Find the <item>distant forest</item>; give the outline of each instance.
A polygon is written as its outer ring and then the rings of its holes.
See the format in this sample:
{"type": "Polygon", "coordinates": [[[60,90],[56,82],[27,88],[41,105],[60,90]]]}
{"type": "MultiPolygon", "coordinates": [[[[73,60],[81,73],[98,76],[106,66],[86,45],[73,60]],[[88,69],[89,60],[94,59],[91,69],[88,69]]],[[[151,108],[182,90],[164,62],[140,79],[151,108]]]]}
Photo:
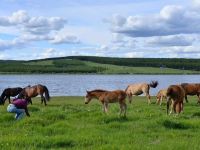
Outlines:
{"type": "MultiPolygon", "coordinates": [[[[1,60],[0,61],[0,72],[3,73],[103,73],[107,71],[108,69],[112,73],[113,68],[114,68],[116,72],[114,73],[125,73],[123,70],[124,66],[127,67],[149,67],[160,68],[160,69],[164,68],[168,68],[184,70],[200,71],[200,59],[184,59],[180,58],[180,59],[157,58],[118,58],[106,57],[84,56],[70,56],[68,57],[52,58],[36,60],[24,61],[1,60]],[[120,66],[121,68],[118,67],[118,72],[117,72],[115,67],[111,66],[111,65],[120,66]],[[104,64],[106,65],[101,65],[104,64]]],[[[137,73],[137,71],[133,71],[132,73],[137,73]]],[[[155,73],[159,73],[160,72],[155,72],[155,73]]]]}
{"type": "Polygon", "coordinates": [[[124,66],[141,67],[160,67],[167,68],[180,69],[193,70],[200,71],[200,59],[192,59],[174,58],[121,58],[103,57],[85,56],[71,56],[66,58],[75,59],[86,61],[90,61],[98,63],[109,64],[124,66]]]}

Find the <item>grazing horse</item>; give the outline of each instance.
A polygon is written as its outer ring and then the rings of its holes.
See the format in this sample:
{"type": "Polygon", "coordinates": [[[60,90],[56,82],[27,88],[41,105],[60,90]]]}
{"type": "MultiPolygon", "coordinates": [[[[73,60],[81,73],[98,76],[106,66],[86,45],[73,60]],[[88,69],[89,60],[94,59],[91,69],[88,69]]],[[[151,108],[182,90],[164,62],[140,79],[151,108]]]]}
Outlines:
{"type": "Polygon", "coordinates": [[[159,91],[156,96],[157,100],[157,104],[160,104],[160,107],[161,105],[164,97],[166,100],[167,96],[167,89],[163,89],[159,91]]]}
{"type": "Polygon", "coordinates": [[[4,89],[4,90],[1,95],[0,98],[1,104],[4,104],[7,98],[9,100],[9,104],[10,102],[11,104],[10,97],[14,97],[18,95],[22,90],[22,88],[21,87],[18,87],[14,88],[8,88],[4,89]]]}
{"type": "Polygon", "coordinates": [[[88,104],[93,98],[97,99],[102,103],[103,107],[103,110],[106,114],[108,111],[108,103],[112,103],[119,102],[120,108],[120,114],[121,116],[122,112],[124,112],[124,116],[126,116],[126,110],[127,108],[125,100],[126,98],[126,93],[122,90],[109,91],[97,89],[92,91],[87,91],[87,93],[85,99],[85,104],[88,104]]]}
{"type": "Polygon", "coordinates": [[[198,83],[192,83],[194,84],[188,83],[182,83],[181,85],[182,87],[185,91],[185,99],[188,104],[187,94],[188,95],[197,95],[198,97],[198,102],[196,102],[200,104],[200,84],[198,83]]]}
{"type": "Polygon", "coordinates": [[[31,104],[32,104],[32,102],[31,98],[34,97],[35,97],[39,95],[41,96],[41,105],[44,101],[45,106],[46,104],[47,106],[46,101],[49,101],[50,99],[49,92],[46,86],[39,84],[38,85],[30,86],[25,87],[19,95],[18,98],[23,98],[28,99],[31,104]],[[42,95],[45,94],[45,97],[42,95]]]}
{"type": "Polygon", "coordinates": [[[149,104],[151,103],[150,98],[149,92],[150,88],[150,87],[155,88],[157,87],[158,83],[157,81],[152,81],[152,82],[148,84],[149,83],[139,83],[128,85],[128,86],[125,91],[129,99],[129,103],[131,103],[132,99],[132,96],[135,95],[137,96],[143,94],[143,92],[146,96],[148,100],[148,104],[149,104]]]}
{"type": "Polygon", "coordinates": [[[183,111],[183,103],[185,95],[185,92],[181,85],[172,85],[168,87],[167,92],[167,114],[168,114],[170,102],[171,104],[171,109],[170,114],[174,111],[176,113],[181,113],[179,112],[183,111]]]}

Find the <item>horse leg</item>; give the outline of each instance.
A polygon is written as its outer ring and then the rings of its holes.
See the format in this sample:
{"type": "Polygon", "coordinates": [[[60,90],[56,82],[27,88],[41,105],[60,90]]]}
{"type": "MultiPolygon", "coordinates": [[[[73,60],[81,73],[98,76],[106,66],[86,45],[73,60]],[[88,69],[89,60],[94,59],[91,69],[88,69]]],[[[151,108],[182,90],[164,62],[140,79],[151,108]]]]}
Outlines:
{"type": "Polygon", "coordinates": [[[183,105],[184,105],[182,100],[181,105],[181,112],[183,112],[183,105]]]}
{"type": "Polygon", "coordinates": [[[178,102],[176,100],[173,105],[173,109],[176,114],[177,112],[177,108],[178,102]]]}
{"type": "Polygon", "coordinates": [[[160,101],[160,107],[162,105],[163,97],[164,96],[161,96],[160,101]]]}
{"type": "Polygon", "coordinates": [[[160,102],[160,97],[158,97],[156,103],[157,104],[161,103],[160,102]]]}
{"type": "Polygon", "coordinates": [[[45,97],[42,95],[41,96],[42,103],[44,100],[45,107],[47,105],[45,97]]]}
{"type": "Polygon", "coordinates": [[[146,96],[148,100],[148,104],[151,104],[150,96],[148,92],[147,91],[146,96]]]}
{"type": "Polygon", "coordinates": [[[120,102],[119,104],[120,106],[120,111],[119,116],[121,116],[123,111],[123,103],[120,102]]]}
{"type": "Polygon", "coordinates": [[[124,117],[126,117],[126,114],[127,106],[125,102],[123,104],[124,113],[124,117]]]}
{"type": "Polygon", "coordinates": [[[6,96],[3,100],[3,105],[4,105],[7,98],[6,96]]]}
{"type": "Polygon", "coordinates": [[[188,102],[187,95],[185,95],[185,100],[187,104],[188,102]]]}
{"type": "Polygon", "coordinates": [[[132,94],[128,94],[129,103],[131,104],[132,100],[132,94]]]}
{"type": "Polygon", "coordinates": [[[174,102],[171,98],[171,109],[169,114],[172,114],[173,112],[174,102]]]}
{"type": "Polygon", "coordinates": [[[11,103],[10,98],[10,96],[8,96],[9,104],[11,103]]]}
{"type": "Polygon", "coordinates": [[[199,93],[197,94],[198,98],[197,104],[200,104],[200,94],[199,93]]]}
{"type": "Polygon", "coordinates": [[[105,106],[103,102],[102,105],[102,110],[105,114],[105,106]]]}
{"type": "Polygon", "coordinates": [[[32,105],[32,99],[30,98],[28,98],[29,103],[32,105]]]}
{"type": "Polygon", "coordinates": [[[104,107],[106,115],[108,112],[108,103],[106,102],[104,102],[104,107]]]}

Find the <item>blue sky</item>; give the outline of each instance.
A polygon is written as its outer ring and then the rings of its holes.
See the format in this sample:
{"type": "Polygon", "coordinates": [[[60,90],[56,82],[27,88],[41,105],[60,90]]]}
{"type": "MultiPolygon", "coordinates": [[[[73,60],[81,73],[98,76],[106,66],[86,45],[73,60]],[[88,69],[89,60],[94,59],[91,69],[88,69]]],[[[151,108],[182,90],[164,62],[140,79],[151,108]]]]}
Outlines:
{"type": "Polygon", "coordinates": [[[112,0],[99,0],[95,1],[91,0],[50,0],[46,1],[36,0],[0,0],[0,59],[10,59],[25,60],[76,55],[113,56],[111,57],[144,57],[183,58],[200,58],[199,42],[200,26],[200,1],[198,0],[112,0]]]}

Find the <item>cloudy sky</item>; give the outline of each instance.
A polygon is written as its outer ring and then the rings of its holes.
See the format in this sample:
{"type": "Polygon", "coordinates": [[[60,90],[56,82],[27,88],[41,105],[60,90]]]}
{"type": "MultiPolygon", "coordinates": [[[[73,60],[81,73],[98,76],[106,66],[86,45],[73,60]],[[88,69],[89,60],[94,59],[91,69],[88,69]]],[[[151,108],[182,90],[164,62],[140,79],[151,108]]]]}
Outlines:
{"type": "Polygon", "coordinates": [[[25,60],[76,55],[113,56],[111,57],[141,57],[184,58],[200,58],[200,0],[111,0],[52,0],[44,1],[40,0],[0,0],[0,59],[10,59],[25,60]]]}

